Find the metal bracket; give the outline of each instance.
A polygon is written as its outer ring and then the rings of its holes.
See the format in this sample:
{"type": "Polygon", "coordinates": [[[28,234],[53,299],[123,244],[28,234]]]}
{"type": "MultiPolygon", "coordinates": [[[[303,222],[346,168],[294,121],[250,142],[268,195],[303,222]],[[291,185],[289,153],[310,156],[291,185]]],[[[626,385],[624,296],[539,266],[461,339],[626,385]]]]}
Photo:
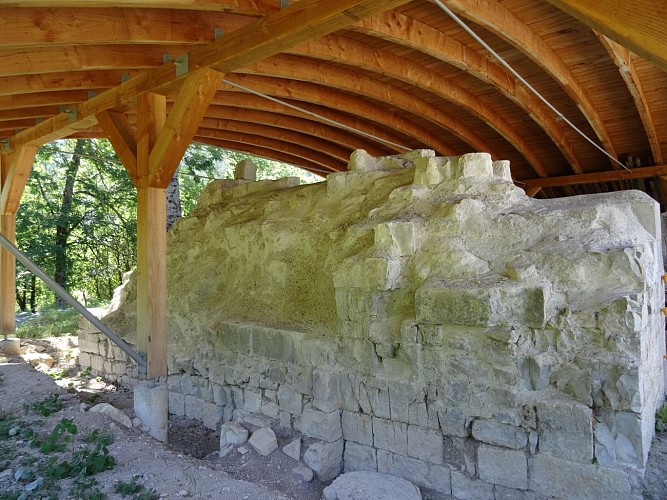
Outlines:
{"type": "Polygon", "coordinates": [[[3,138],[1,139],[0,140],[0,147],[1,147],[3,151],[8,152],[11,148],[11,139],[9,138],[3,138]]]}
{"type": "Polygon", "coordinates": [[[183,76],[189,72],[189,61],[188,52],[178,57],[174,60],[175,72],[176,76],[183,76]]]}
{"type": "Polygon", "coordinates": [[[214,32],[214,37],[216,41],[224,36],[224,31],[223,29],[219,27],[215,27],[214,32]]]}
{"type": "Polygon", "coordinates": [[[88,99],[91,99],[97,95],[95,91],[91,91],[89,90],[87,94],[88,95],[88,99]]]}
{"type": "Polygon", "coordinates": [[[121,74],[120,80],[121,78],[121,83],[124,83],[130,80],[130,75],[125,73],[123,74],[121,74]]]}
{"type": "Polygon", "coordinates": [[[162,58],[163,65],[171,61],[172,60],[172,56],[171,55],[167,53],[163,53],[162,58]]]}
{"type": "Polygon", "coordinates": [[[290,5],[290,0],[280,0],[280,7],[281,9],[285,8],[290,5]]]}
{"type": "Polygon", "coordinates": [[[76,105],[70,106],[72,107],[67,107],[63,105],[59,105],[59,112],[68,114],[69,121],[72,122],[76,121],[78,116],[78,109],[76,105]]]}
{"type": "Polygon", "coordinates": [[[43,122],[44,120],[45,119],[41,117],[37,117],[35,120],[35,123],[36,125],[43,122]]]}

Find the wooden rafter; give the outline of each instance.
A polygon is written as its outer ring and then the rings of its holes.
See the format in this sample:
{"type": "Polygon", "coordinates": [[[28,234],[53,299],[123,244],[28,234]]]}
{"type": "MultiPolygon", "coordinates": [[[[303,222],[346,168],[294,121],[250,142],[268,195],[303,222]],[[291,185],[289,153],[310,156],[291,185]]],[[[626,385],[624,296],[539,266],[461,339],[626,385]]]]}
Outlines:
{"type": "Polygon", "coordinates": [[[659,165],[657,166],[618,170],[599,172],[566,176],[559,176],[547,178],[526,180],[519,181],[520,185],[525,189],[536,188],[546,188],[584,184],[590,184],[604,182],[610,182],[644,178],[667,175],[667,165],[659,165]]]}
{"type": "MultiPolygon", "coordinates": [[[[511,11],[498,2],[490,2],[475,0],[448,0],[447,5],[478,24],[490,30],[519,49],[535,63],[549,73],[576,104],[595,132],[603,147],[611,156],[616,157],[617,153],[606,125],[585,89],[554,50],[527,25],[519,20],[511,11]]],[[[618,164],[612,163],[613,168],[619,168],[618,164]]]]}
{"type": "Polygon", "coordinates": [[[108,111],[102,111],[96,115],[99,124],[103,129],[131,179],[136,183],[137,177],[137,150],[136,133],[123,113],[108,111]]]}
{"type": "Polygon", "coordinates": [[[575,173],[582,173],[582,167],[573,150],[561,122],[555,120],[553,112],[540,100],[519,83],[513,75],[494,60],[465,46],[456,39],[417,20],[393,11],[360,21],[353,29],[427,54],[446,63],[454,66],[490,84],[525,111],[545,132],[559,149],[575,173]],[[460,56],[465,53],[465,57],[460,56]]]}
{"type": "Polygon", "coordinates": [[[640,117],[648,140],[654,160],[656,164],[661,164],[663,159],[652,113],[641,81],[632,60],[632,55],[629,50],[603,35],[598,34],[599,39],[609,54],[612,60],[617,67],[633,99],[635,106],[640,117]]]}
{"type": "MultiPolygon", "coordinates": [[[[340,0],[334,3],[320,0],[302,0],[280,11],[260,19],[208,45],[196,48],[189,52],[187,62],[189,71],[200,68],[212,68],[224,73],[228,73],[287,49],[292,46],[345,27],[360,19],[405,4],[408,0],[368,0],[364,1],[340,0]]],[[[147,71],[115,88],[102,93],[77,106],[75,119],[71,114],[61,114],[16,135],[7,152],[20,145],[39,145],[84,130],[97,122],[95,115],[101,111],[132,103],[139,94],[152,91],[169,91],[182,83],[189,72],[176,72],[175,63],[166,63],[160,67],[147,71]]]]}
{"type": "Polygon", "coordinates": [[[586,0],[546,0],[551,4],[566,12],[580,21],[610,38],[667,71],[667,25],[665,21],[667,17],[667,3],[662,1],[646,0],[621,1],[617,0],[597,0],[593,2],[586,0]]]}
{"type": "MultiPolygon", "coordinates": [[[[150,8],[192,10],[201,10],[217,12],[226,12],[251,16],[257,16],[262,14],[279,10],[280,4],[274,0],[225,0],[224,3],[214,0],[101,0],[59,0],[58,5],[62,7],[97,8],[118,7],[131,8],[150,8]]],[[[16,7],[53,8],[53,0],[12,0],[11,5],[16,7]]]]}

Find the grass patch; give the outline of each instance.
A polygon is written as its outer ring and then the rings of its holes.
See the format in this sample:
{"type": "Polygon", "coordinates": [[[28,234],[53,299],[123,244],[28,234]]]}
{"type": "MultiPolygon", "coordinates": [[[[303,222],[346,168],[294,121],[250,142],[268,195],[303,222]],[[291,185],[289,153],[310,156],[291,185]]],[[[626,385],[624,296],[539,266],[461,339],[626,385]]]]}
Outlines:
{"type": "Polygon", "coordinates": [[[44,400],[33,403],[26,406],[26,411],[30,411],[38,413],[45,417],[47,417],[61,410],[63,406],[57,394],[53,394],[45,399],[44,400]]]}
{"type": "Polygon", "coordinates": [[[79,314],[73,309],[58,310],[52,309],[39,312],[34,318],[26,321],[16,329],[16,336],[23,338],[33,338],[56,337],[76,333],[78,329],[79,314]]]}
{"type": "Polygon", "coordinates": [[[656,425],[655,423],[656,430],[661,432],[667,430],[667,401],[656,413],[656,425]]]}
{"type": "Polygon", "coordinates": [[[114,492],[122,495],[123,499],[132,495],[132,500],[158,500],[159,496],[155,489],[146,489],[145,486],[139,483],[140,476],[135,475],[130,481],[117,481],[114,486],[114,492]]]}

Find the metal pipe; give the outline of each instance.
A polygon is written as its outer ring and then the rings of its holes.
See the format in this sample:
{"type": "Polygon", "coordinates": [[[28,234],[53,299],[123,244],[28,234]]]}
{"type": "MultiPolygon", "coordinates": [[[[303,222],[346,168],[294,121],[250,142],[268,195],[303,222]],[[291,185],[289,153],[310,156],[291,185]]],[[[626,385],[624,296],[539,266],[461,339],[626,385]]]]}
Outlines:
{"type": "Polygon", "coordinates": [[[89,321],[138,364],[140,374],[146,372],[146,362],[143,355],[133,349],[121,338],[105,325],[86,308],[50,277],[23,252],[19,249],[9,240],[4,235],[0,234],[0,245],[8,251],[26,267],[31,272],[41,279],[44,283],[52,289],[57,295],[89,321]]]}

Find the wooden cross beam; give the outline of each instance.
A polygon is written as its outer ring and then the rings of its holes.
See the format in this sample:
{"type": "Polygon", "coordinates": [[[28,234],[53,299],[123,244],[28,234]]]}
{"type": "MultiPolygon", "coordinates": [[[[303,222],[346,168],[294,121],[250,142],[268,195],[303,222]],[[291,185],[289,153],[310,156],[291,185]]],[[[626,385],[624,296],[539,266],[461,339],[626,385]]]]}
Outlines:
{"type": "Polygon", "coordinates": [[[547,188],[581,184],[590,184],[604,182],[609,182],[660,176],[667,176],[667,165],[659,165],[648,167],[616,170],[583,174],[545,178],[539,178],[519,181],[520,185],[527,191],[534,188],[547,188]]]}

